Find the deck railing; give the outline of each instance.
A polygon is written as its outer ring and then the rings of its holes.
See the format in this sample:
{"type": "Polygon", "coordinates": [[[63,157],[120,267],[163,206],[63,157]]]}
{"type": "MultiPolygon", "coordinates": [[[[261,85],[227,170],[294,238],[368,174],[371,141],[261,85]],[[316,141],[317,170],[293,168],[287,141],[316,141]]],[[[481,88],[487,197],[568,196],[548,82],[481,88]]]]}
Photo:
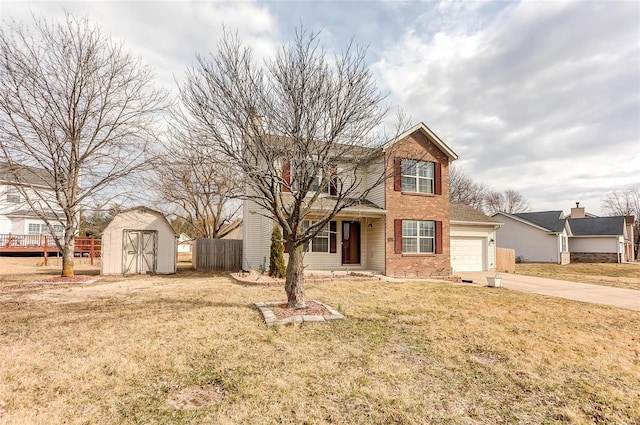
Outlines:
{"type": "MultiPolygon", "coordinates": [[[[23,253],[27,252],[40,253],[44,253],[45,265],[47,262],[48,252],[58,252],[58,248],[53,237],[48,235],[28,235],[10,234],[0,234],[0,252],[11,253],[23,253]]],[[[96,257],[100,257],[101,249],[101,240],[91,237],[75,237],[74,253],[83,255],[88,253],[92,266],[96,257]]]]}

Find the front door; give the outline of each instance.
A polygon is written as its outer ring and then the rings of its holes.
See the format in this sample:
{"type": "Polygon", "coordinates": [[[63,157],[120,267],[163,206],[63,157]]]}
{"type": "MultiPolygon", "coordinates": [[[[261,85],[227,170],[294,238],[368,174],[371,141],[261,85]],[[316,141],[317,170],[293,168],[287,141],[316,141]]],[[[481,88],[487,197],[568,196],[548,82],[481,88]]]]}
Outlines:
{"type": "Polygon", "coordinates": [[[360,222],[346,222],[342,221],[342,264],[360,264],[360,237],[361,233],[360,222]]]}
{"type": "Polygon", "coordinates": [[[157,231],[124,230],[123,239],[123,274],[130,273],[142,274],[143,273],[155,273],[156,269],[156,261],[157,231]]]}

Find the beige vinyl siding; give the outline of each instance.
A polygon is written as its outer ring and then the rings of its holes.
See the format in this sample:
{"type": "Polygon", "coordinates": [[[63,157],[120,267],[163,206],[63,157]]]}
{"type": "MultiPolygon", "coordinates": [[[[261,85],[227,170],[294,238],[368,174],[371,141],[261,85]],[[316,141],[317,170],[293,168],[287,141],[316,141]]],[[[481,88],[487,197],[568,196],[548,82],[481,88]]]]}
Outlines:
{"type": "MultiPolygon", "coordinates": [[[[366,198],[378,206],[384,209],[385,207],[385,184],[384,179],[382,182],[374,187],[366,198]]],[[[369,166],[369,173],[367,177],[367,186],[373,185],[379,177],[383,172],[384,162],[382,157],[369,166]]]]}
{"type": "Polygon", "coordinates": [[[379,273],[384,273],[385,269],[385,219],[372,219],[367,222],[365,231],[367,236],[368,244],[367,266],[367,270],[373,271],[379,273]],[[368,223],[371,223],[373,227],[369,228],[368,223]]]}
{"type": "Polygon", "coordinates": [[[243,207],[243,270],[259,270],[265,262],[267,267],[269,262],[270,241],[273,223],[271,219],[256,213],[261,210],[261,206],[250,200],[245,200],[243,207]]]}

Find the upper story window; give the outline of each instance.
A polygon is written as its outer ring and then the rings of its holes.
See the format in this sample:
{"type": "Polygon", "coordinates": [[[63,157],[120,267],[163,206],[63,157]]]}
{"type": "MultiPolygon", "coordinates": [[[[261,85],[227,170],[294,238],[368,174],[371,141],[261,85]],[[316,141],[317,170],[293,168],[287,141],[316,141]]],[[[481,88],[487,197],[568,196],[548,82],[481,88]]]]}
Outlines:
{"type": "Polygon", "coordinates": [[[328,167],[319,165],[310,160],[302,164],[298,164],[295,160],[287,161],[283,161],[283,170],[282,174],[285,182],[283,186],[282,190],[286,192],[291,191],[296,192],[300,190],[301,183],[309,183],[309,192],[318,192],[333,195],[337,195],[335,170],[328,172],[328,167]],[[306,182],[300,181],[300,177],[308,175],[306,182]],[[325,184],[320,186],[324,179],[325,184]],[[317,172],[314,176],[313,172],[317,172]]]}
{"type": "Polygon", "coordinates": [[[21,203],[21,199],[20,194],[17,190],[11,190],[7,192],[7,198],[6,196],[7,203],[16,204],[17,204],[21,203]]]}
{"type": "Polygon", "coordinates": [[[442,195],[442,165],[437,162],[425,161],[407,158],[394,158],[394,191],[399,191],[410,194],[442,195]]]}
{"type": "Polygon", "coordinates": [[[401,165],[402,175],[402,191],[423,193],[430,194],[434,193],[434,162],[421,161],[408,159],[402,159],[401,165]]]}

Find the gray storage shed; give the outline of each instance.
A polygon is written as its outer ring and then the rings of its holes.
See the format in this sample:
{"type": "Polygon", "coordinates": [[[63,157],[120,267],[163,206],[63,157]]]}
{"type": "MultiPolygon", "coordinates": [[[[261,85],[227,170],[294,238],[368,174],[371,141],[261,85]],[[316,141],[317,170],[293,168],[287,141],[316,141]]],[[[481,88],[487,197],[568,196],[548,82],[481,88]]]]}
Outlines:
{"type": "Polygon", "coordinates": [[[106,227],[102,235],[102,247],[101,274],[105,275],[122,274],[142,274],[146,273],[159,274],[172,274],[176,272],[177,266],[177,236],[164,215],[157,211],[144,207],[136,207],[117,214],[106,227]]]}

